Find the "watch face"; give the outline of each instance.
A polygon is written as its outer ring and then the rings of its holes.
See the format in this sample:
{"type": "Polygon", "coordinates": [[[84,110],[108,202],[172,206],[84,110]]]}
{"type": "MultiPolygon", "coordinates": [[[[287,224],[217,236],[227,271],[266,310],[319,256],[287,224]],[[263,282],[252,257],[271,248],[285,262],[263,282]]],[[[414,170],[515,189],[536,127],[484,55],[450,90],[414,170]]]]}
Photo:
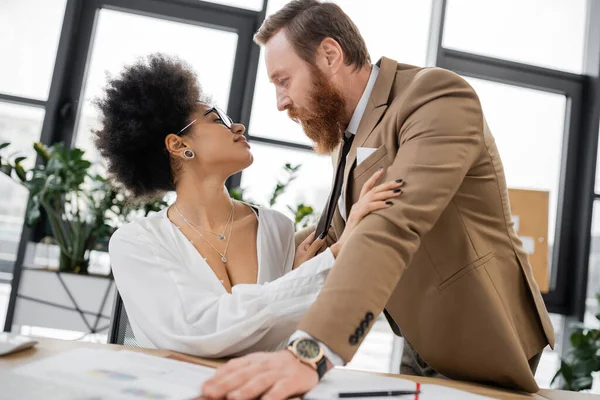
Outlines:
{"type": "Polygon", "coordinates": [[[320,353],[320,348],[317,342],[313,340],[309,339],[305,339],[298,342],[296,346],[297,353],[303,358],[310,359],[316,358],[320,353]]]}

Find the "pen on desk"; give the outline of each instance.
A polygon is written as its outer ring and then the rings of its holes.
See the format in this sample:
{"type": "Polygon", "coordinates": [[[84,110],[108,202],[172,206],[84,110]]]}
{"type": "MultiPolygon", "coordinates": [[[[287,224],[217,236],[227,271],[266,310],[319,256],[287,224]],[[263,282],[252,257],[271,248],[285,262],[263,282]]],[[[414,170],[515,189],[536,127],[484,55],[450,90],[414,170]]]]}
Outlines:
{"type": "Polygon", "coordinates": [[[376,397],[393,396],[412,395],[416,395],[420,393],[420,390],[412,391],[400,390],[402,391],[388,391],[366,392],[349,392],[339,393],[338,396],[340,398],[349,398],[370,397],[376,397]]]}

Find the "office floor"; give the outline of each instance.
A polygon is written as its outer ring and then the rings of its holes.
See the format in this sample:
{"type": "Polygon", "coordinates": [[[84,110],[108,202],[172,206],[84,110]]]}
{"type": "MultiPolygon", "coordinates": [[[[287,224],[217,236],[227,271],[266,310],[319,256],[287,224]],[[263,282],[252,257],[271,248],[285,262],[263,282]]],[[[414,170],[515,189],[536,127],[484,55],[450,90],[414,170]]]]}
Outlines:
{"type": "MultiPolygon", "coordinates": [[[[354,359],[347,367],[371,370],[382,372],[398,372],[398,368],[395,364],[398,359],[398,354],[394,355],[392,351],[394,336],[385,320],[378,320],[376,324],[363,343],[354,359]]],[[[536,374],[536,379],[541,388],[549,388],[552,379],[559,365],[559,357],[557,353],[548,349],[544,352],[536,374]]],[[[82,337],[81,333],[31,327],[23,327],[21,333],[70,340],[76,340],[82,337]]],[[[10,293],[10,284],[0,284],[0,323],[4,324],[4,321],[10,293]]],[[[99,334],[84,337],[83,340],[97,342],[106,342],[106,335],[99,334]]],[[[593,393],[600,393],[600,375],[596,377],[593,393]]],[[[559,316],[552,315],[553,322],[556,326],[560,323],[559,316]]],[[[396,345],[396,352],[401,351],[401,338],[396,345]]],[[[557,336],[561,333],[557,332],[557,336]]]]}

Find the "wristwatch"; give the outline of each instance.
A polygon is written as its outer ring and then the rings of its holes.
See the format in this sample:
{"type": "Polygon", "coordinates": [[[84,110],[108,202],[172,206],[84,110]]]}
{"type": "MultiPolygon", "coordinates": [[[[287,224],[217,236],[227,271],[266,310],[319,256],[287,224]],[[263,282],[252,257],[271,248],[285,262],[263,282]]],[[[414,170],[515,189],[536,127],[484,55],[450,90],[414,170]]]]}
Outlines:
{"type": "Polygon", "coordinates": [[[308,365],[317,371],[319,380],[324,376],[327,371],[327,360],[323,350],[316,340],[309,338],[298,338],[289,344],[288,350],[296,356],[299,360],[301,362],[308,365]]]}

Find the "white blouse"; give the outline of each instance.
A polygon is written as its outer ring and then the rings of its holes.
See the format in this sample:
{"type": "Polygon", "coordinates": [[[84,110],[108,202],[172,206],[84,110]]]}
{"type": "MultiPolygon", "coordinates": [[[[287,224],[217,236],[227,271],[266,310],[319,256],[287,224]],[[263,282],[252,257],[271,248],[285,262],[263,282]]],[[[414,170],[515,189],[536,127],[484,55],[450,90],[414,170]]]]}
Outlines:
{"type": "Polygon", "coordinates": [[[168,218],[167,209],[123,226],[114,233],[109,244],[109,252],[115,281],[124,303],[136,341],[143,347],[168,349],[203,357],[220,357],[240,355],[255,351],[270,351],[283,347],[305,313],[314,302],[334,262],[334,257],[329,249],[292,271],[295,252],[294,228],[291,220],[278,212],[259,207],[257,241],[258,275],[256,284],[241,284],[233,286],[232,293],[228,293],[205,260],[188,240],[168,218]]]}

